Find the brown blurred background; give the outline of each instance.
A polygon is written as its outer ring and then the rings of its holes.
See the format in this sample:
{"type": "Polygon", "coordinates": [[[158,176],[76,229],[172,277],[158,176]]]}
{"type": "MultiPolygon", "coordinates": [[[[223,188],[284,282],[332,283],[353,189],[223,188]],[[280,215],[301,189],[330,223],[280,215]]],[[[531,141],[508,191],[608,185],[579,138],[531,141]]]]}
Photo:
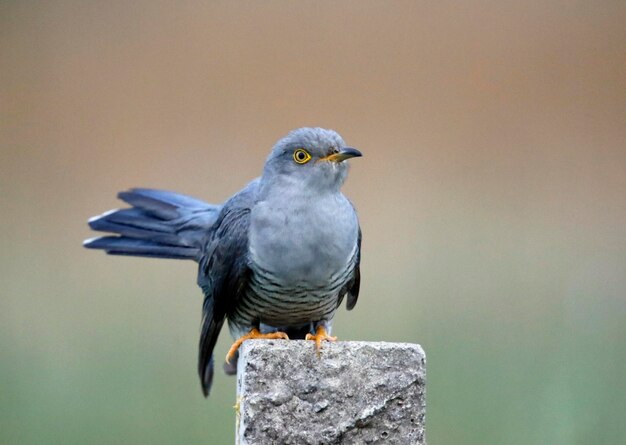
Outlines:
{"type": "MultiPolygon", "coordinates": [[[[354,312],[339,311],[334,329],[339,338],[422,343],[428,355],[427,436],[430,444],[616,444],[626,436],[626,391],[623,381],[626,370],[626,5],[623,1],[325,2],[1,1],[0,14],[0,444],[234,443],[234,380],[218,372],[211,399],[203,400],[195,372],[201,301],[193,263],[112,257],[81,248],[88,217],[119,205],[114,193],[132,186],[163,187],[220,203],[259,173],[273,143],[292,128],[311,125],[334,128],[366,156],[354,161],[345,191],[359,210],[364,234],[362,295],[354,312]]],[[[216,354],[222,357],[231,339],[222,334],[216,354]]]]}

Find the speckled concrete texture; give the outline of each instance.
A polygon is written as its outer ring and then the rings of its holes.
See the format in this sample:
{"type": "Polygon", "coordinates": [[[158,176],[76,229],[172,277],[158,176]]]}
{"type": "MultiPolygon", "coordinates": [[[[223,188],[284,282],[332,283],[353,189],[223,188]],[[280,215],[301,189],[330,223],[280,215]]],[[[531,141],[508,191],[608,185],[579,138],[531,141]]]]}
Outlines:
{"type": "Polygon", "coordinates": [[[425,444],[425,353],[419,345],[403,343],[363,342],[348,342],[324,343],[319,358],[315,352],[314,343],[310,341],[252,340],[244,342],[240,351],[238,381],[237,443],[241,445],[364,444],[425,444]]]}

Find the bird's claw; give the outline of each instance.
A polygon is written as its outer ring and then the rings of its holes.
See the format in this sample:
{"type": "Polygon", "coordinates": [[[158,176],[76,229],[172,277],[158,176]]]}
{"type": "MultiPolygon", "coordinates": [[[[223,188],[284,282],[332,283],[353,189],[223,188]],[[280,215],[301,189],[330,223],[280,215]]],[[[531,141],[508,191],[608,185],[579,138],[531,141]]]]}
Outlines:
{"type": "Polygon", "coordinates": [[[230,360],[232,360],[241,344],[246,340],[251,339],[283,339],[288,340],[289,338],[287,334],[283,332],[275,332],[263,334],[256,328],[253,328],[249,333],[244,335],[235,341],[229,350],[227,354],[225,359],[226,363],[230,364],[230,360]]]}
{"type": "Polygon", "coordinates": [[[318,326],[315,334],[307,334],[305,337],[306,340],[311,340],[315,341],[317,355],[320,356],[321,346],[322,341],[328,341],[333,342],[337,340],[337,337],[328,335],[326,329],[322,326],[318,326]]]}

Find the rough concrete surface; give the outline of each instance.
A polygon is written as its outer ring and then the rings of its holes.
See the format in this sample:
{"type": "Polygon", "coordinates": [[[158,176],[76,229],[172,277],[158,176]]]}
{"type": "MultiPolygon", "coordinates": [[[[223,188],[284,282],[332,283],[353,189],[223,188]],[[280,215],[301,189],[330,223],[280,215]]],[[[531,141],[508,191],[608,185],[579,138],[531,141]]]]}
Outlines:
{"type": "Polygon", "coordinates": [[[237,441],[238,445],[367,444],[424,444],[425,406],[425,353],[419,345],[402,343],[340,342],[323,344],[320,358],[316,355],[314,341],[250,340],[243,343],[240,351],[237,388],[238,392],[237,441]]]}

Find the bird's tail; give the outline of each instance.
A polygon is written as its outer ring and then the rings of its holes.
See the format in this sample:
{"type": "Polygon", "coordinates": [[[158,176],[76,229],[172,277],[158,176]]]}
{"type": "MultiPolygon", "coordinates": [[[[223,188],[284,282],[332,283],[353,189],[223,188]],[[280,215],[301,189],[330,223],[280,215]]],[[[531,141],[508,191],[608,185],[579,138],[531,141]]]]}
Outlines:
{"type": "Polygon", "coordinates": [[[133,207],[110,211],[89,220],[89,225],[93,230],[112,233],[117,235],[92,238],[84,242],[84,247],[104,250],[109,254],[150,257],[199,260],[203,240],[209,229],[216,220],[221,207],[209,204],[188,196],[171,192],[151,189],[137,188],[117,194],[119,198],[133,207]]]}

